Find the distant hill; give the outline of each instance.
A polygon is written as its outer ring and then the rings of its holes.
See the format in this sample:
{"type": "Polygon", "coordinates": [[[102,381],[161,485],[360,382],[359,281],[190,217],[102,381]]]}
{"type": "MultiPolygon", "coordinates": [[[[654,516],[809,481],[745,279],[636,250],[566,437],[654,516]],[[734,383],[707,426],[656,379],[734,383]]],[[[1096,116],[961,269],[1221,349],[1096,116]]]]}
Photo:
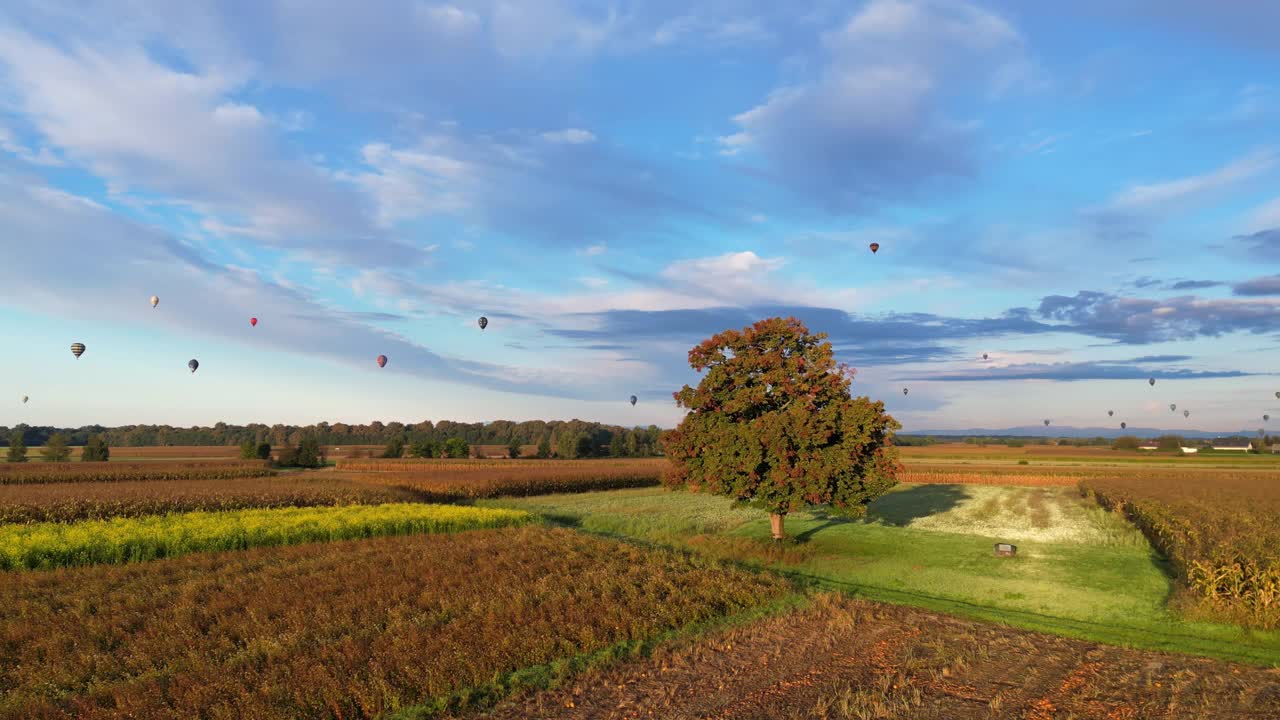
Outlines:
{"type": "Polygon", "coordinates": [[[1028,438],[1056,438],[1060,437],[1081,438],[1105,437],[1112,438],[1123,436],[1154,437],[1165,435],[1177,435],[1185,438],[1208,439],[1238,436],[1257,437],[1257,429],[1213,431],[1180,428],[1176,429],[1166,429],[1143,427],[1130,427],[1123,430],[1117,427],[1099,427],[1047,426],[1039,425],[997,429],[981,428],[938,430],[925,430],[905,429],[898,434],[909,436],[961,437],[970,436],[1028,438]]]}

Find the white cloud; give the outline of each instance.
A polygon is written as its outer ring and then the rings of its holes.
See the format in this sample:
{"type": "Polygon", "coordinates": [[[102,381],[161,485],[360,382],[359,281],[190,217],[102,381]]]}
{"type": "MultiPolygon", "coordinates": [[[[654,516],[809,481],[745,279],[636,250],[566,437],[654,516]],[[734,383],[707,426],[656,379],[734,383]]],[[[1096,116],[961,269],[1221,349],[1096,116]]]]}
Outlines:
{"type": "Polygon", "coordinates": [[[942,89],[1008,86],[1011,81],[1005,67],[1025,65],[1024,44],[1014,27],[998,16],[959,0],[872,0],[838,29],[823,36],[820,69],[811,79],[778,87],[759,104],[731,118],[737,131],[720,136],[721,155],[738,155],[748,148],[758,149],[783,181],[807,196],[846,210],[910,190],[932,178],[967,175],[971,170],[971,126],[948,119],[942,109],[942,89]]]}
{"type": "Polygon", "coordinates": [[[1263,149],[1244,156],[1208,173],[1163,182],[1134,185],[1116,194],[1103,209],[1114,211],[1139,211],[1171,206],[1236,184],[1263,174],[1275,168],[1280,157],[1274,149],[1263,149]]]}
{"type": "Polygon", "coordinates": [[[499,0],[494,7],[490,21],[494,45],[498,53],[509,58],[521,58],[538,61],[556,55],[584,55],[596,52],[621,31],[627,21],[611,8],[604,18],[589,18],[577,13],[563,0],[523,0],[515,1],[499,0]]]}
{"type": "Polygon", "coordinates": [[[1247,232],[1258,232],[1271,229],[1280,228],[1280,196],[1256,209],[1252,214],[1249,221],[1250,227],[1247,232]]]}
{"type": "Polygon", "coordinates": [[[590,288],[597,289],[607,286],[609,282],[607,279],[598,277],[588,277],[578,277],[578,281],[582,284],[590,288]]]}
{"type": "Polygon", "coordinates": [[[602,255],[606,252],[607,247],[604,243],[601,243],[588,246],[581,251],[582,254],[591,257],[602,255]]]}
{"type": "Polygon", "coordinates": [[[541,137],[548,142],[566,144],[582,144],[595,142],[596,136],[589,131],[576,128],[568,128],[559,131],[547,132],[542,133],[541,137]]]}
{"type": "Polygon", "coordinates": [[[760,213],[751,214],[748,219],[752,222],[757,224],[767,222],[769,217],[764,214],[760,213]]]}
{"type": "Polygon", "coordinates": [[[361,199],[305,160],[286,153],[273,136],[274,127],[255,106],[230,99],[249,79],[244,74],[219,68],[200,72],[177,72],[153,60],[137,45],[97,49],[82,45],[73,50],[60,49],[13,30],[0,30],[0,67],[7,71],[7,96],[14,98],[13,110],[25,113],[27,121],[64,155],[105,180],[113,193],[143,191],[149,198],[213,220],[213,226],[239,226],[261,243],[368,262],[411,262],[416,254],[405,246],[378,237],[364,215],[361,199]]]}
{"type": "Polygon", "coordinates": [[[418,6],[418,13],[423,22],[433,29],[439,29],[449,34],[459,35],[475,30],[480,26],[481,20],[476,13],[459,8],[453,5],[446,4],[433,6],[418,6]]]}
{"type": "Polygon", "coordinates": [[[18,142],[10,130],[4,126],[0,126],[0,149],[14,155],[24,161],[34,165],[55,167],[65,166],[65,162],[52,153],[47,147],[41,147],[38,151],[34,151],[26,146],[18,142]]]}

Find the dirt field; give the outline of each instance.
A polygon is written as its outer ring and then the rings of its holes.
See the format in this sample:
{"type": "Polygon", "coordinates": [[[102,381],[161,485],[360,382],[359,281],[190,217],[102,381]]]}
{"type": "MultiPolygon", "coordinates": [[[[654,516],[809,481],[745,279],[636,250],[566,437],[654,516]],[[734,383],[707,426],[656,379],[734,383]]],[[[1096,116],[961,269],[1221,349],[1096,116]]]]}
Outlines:
{"type": "Polygon", "coordinates": [[[1053,719],[1161,720],[1256,719],[1280,717],[1280,671],[1177,655],[1121,649],[904,608],[825,595],[810,609],[658,650],[652,657],[580,677],[569,686],[516,699],[491,711],[464,717],[500,720],[567,719],[760,720],[882,718],[938,720],[1053,719]]]}

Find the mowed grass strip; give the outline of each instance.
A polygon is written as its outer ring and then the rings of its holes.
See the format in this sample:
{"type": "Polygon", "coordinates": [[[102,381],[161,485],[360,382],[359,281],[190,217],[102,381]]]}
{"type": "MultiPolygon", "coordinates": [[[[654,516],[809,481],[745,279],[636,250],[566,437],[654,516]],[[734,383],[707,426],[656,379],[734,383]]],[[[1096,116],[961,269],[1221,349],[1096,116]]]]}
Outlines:
{"type": "Polygon", "coordinates": [[[213,512],[254,508],[329,506],[417,501],[420,497],[411,491],[387,486],[374,486],[341,479],[328,474],[292,473],[275,477],[172,481],[162,482],[138,481],[98,483],[71,483],[0,485],[0,523],[65,522],[197,511],[213,512]]]}
{"type": "Polygon", "coordinates": [[[46,523],[0,526],[0,569],[47,569],[85,565],[139,562],[205,551],[242,550],[246,548],[417,533],[445,532],[516,525],[531,522],[532,516],[522,511],[408,503],[365,506],[259,509],[221,512],[197,512],[73,523],[46,523]]]}
{"type": "Polygon", "coordinates": [[[678,552],[651,549],[566,530],[536,526],[441,535],[424,535],[198,555],[152,563],[0,575],[0,718],[370,718],[413,707],[413,717],[490,702],[514,688],[548,685],[588,657],[623,656],[652,638],[698,624],[705,624],[791,597],[792,586],[776,576],[749,572],[678,552]]]}

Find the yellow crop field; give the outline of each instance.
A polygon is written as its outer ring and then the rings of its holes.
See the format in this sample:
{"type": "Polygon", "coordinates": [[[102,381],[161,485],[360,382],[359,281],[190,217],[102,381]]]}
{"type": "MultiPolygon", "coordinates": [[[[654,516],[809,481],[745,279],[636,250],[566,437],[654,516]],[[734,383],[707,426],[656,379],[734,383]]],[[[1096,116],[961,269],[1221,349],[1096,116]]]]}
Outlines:
{"type": "Polygon", "coordinates": [[[417,533],[443,532],[522,525],[532,521],[532,516],[523,511],[405,503],[360,506],[259,509],[219,512],[201,512],[65,523],[42,523],[0,526],[0,569],[40,569],[108,563],[128,563],[200,552],[417,533]]]}

